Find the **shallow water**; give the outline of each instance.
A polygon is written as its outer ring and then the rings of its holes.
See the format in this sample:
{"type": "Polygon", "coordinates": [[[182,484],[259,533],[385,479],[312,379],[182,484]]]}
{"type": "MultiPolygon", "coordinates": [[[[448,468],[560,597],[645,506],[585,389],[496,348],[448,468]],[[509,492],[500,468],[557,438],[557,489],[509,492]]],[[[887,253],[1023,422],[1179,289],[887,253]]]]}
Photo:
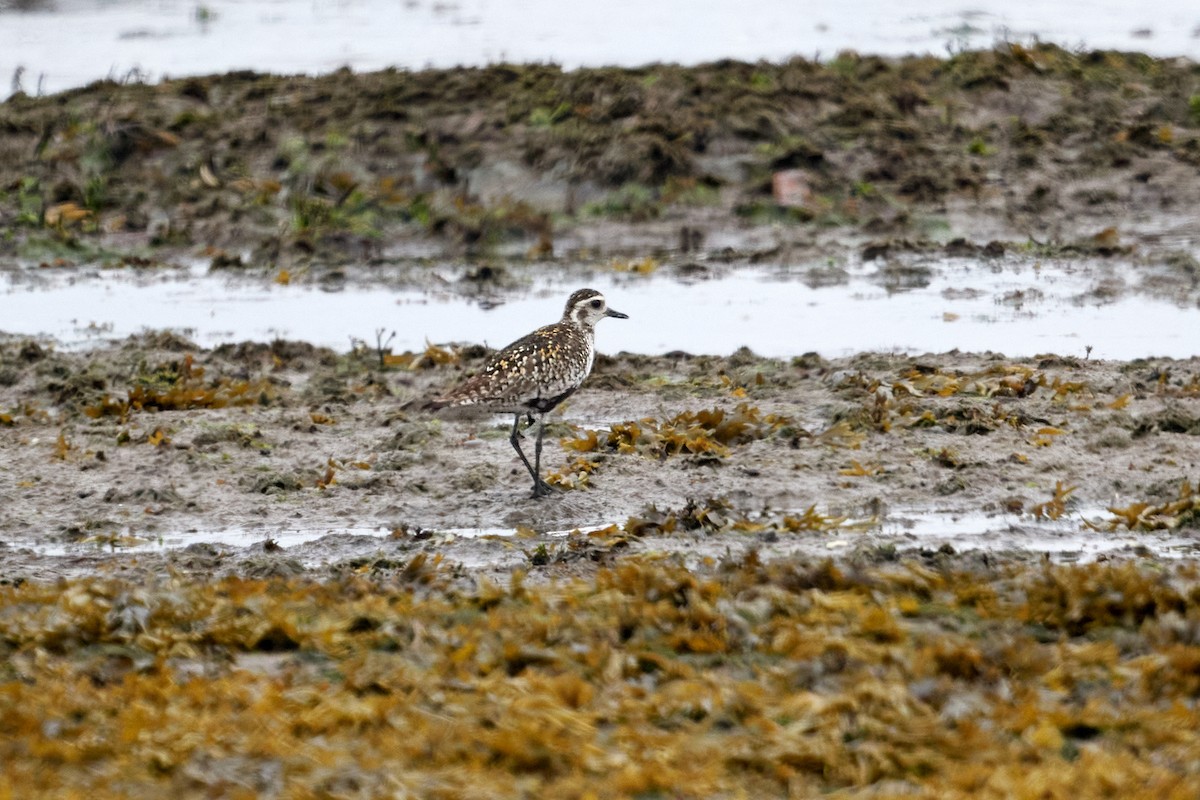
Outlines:
{"type": "Polygon", "coordinates": [[[539,278],[528,292],[477,302],[448,291],[440,294],[353,283],[333,292],[310,285],[283,285],[207,274],[202,268],[143,271],[13,270],[0,275],[0,330],[11,334],[52,336],[64,347],[84,348],[149,329],[176,329],[203,346],[279,337],[347,350],[353,338],[374,344],[376,328],[395,331],[392,352],[422,351],[428,343],[483,342],[499,347],[558,317],[566,296],[585,282],[606,293],[611,306],[630,315],[629,321],[605,321],[598,330],[597,345],[602,352],[729,354],[743,345],[763,356],[787,358],[812,351],[831,358],[867,351],[900,352],[992,351],[1015,357],[1045,354],[1124,360],[1152,356],[1189,357],[1200,352],[1200,310],[1193,300],[1177,303],[1119,288],[1137,284],[1132,267],[1074,260],[1059,264],[1005,260],[986,266],[973,259],[936,259],[912,265],[916,281],[880,271],[880,261],[849,266],[837,285],[825,286],[812,279],[814,267],[781,266],[738,269],[688,283],[666,274],[639,276],[604,271],[557,281],[539,278]],[[1101,279],[1109,292],[1094,294],[1101,279]]]}
{"type": "MultiPolygon", "coordinates": [[[[1016,550],[1043,554],[1057,562],[1088,563],[1108,557],[1123,555],[1151,555],[1162,558],[1195,557],[1200,550],[1200,541],[1168,532],[1148,533],[1090,531],[1083,524],[1083,516],[1099,521],[1108,517],[1101,509],[1093,509],[1091,514],[1075,514],[1055,520],[1035,520],[1028,517],[990,515],[980,512],[951,514],[917,509],[894,514],[870,530],[793,536],[783,535],[771,543],[735,534],[712,538],[712,544],[725,551],[737,541],[759,548],[766,558],[802,551],[817,554],[868,546],[894,545],[898,550],[935,549],[948,544],[957,551],[1011,552],[1016,550]]],[[[265,528],[233,528],[169,533],[148,538],[129,531],[110,537],[98,537],[71,543],[20,544],[43,556],[60,557],[110,553],[130,554],[163,552],[203,543],[223,548],[243,549],[269,541],[286,551],[330,537],[353,536],[385,542],[392,532],[386,527],[353,526],[342,528],[322,527],[269,530],[265,528]]],[[[520,541],[517,530],[503,528],[431,529],[430,542],[439,543],[487,538],[520,541]]],[[[319,551],[299,551],[300,560],[310,567],[329,562],[332,554],[319,551]]],[[[456,553],[454,560],[471,561],[477,557],[469,550],[456,553]]],[[[563,538],[573,531],[565,530],[544,533],[545,538],[563,538]]],[[[607,526],[597,525],[580,528],[585,533],[607,526]]],[[[702,545],[693,555],[703,558],[705,549],[702,545]]],[[[337,557],[347,558],[345,549],[337,551],[337,557]]],[[[480,554],[479,566],[491,557],[480,554]]]]}
{"type": "Polygon", "coordinates": [[[0,0],[0,100],[10,95],[10,77],[23,66],[22,87],[27,93],[55,92],[105,78],[146,80],[247,69],[276,73],[322,73],[344,66],[357,70],[543,61],[571,67],[609,64],[636,65],[659,61],[691,64],[724,58],[781,60],[795,55],[830,58],[843,48],[886,55],[935,53],[990,46],[997,40],[1050,41],[1070,47],[1110,48],[1200,59],[1200,8],[1186,0],[1164,0],[1151,4],[1095,0],[1060,0],[1048,3],[1013,3],[1000,0],[926,0],[919,4],[858,0],[809,6],[783,0],[696,3],[689,0],[583,0],[566,4],[550,0],[353,0],[297,2],[265,0],[0,0]]]}
{"type": "Polygon", "coordinates": [[[72,542],[19,543],[21,547],[27,547],[42,555],[59,556],[107,552],[140,553],[179,549],[202,543],[224,547],[243,548],[270,540],[284,549],[308,543],[329,535],[369,536],[383,539],[391,532],[385,527],[351,526],[337,529],[326,527],[281,529],[249,528],[238,527],[200,531],[194,530],[157,534],[139,533],[128,530],[110,535],[99,535],[72,542]]]}
{"type": "Polygon", "coordinates": [[[982,512],[951,514],[923,511],[895,514],[882,525],[877,535],[888,540],[908,540],[911,545],[936,548],[946,543],[958,550],[1001,552],[1017,549],[1047,554],[1056,560],[1088,563],[1103,557],[1142,548],[1159,557],[1195,557],[1200,550],[1200,541],[1166,532],[1150,534],[1125,531],[1093,531],[1084,526],[1084,519],[1097,523],[1110,518],[1110,514],[1099,508],[1064,516],[1057,520],[1033,520],[1028,517],[990,515],[982,512]]]}
{"type": "MultiPolygon", "coordinates": [[[[263,528],[234,527],[210,530],[193,530],[151,534],[135,532],[129,529],[109,535],[99,535],[72,542],[57,541],[34,543],[22,542],[18,545],[46,556],[61,556],[108,552],[132,554],[177,550],[201,543],[230,548],[244,548],[269,541],[285,550],[318,541],[329,536],[352,536],[386,540],[393,531],[385,526],[352,526],[340,527],[318,526],[273,529],[263,528]]],[[[431,539],[479,539],[489,537],[517,538],[517,530],[505,528],[445,528],[428,531],[431,539]]],[[[572,530],[546,531],[545,536],[555,538],[566,537],[572,530]]],[[[585,532],[607,527],[598,525],[581,528],[585,532]]]]}

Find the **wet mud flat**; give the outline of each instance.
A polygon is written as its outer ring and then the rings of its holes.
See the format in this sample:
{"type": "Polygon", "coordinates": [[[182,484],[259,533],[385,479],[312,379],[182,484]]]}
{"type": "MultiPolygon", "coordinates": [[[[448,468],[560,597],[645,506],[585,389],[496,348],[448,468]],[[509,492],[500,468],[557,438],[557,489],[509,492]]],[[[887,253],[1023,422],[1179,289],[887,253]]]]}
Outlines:
{"type": "Polygon", "coordinates": [[[861,355],[843,359],[765,359],[743,350],[729,357],[602,355],[589,382],[550,422],[543,468],[561,491],[547,500],[529,498],[528,478],[508,443],[511,418],[442,418],[421,410],[423,403],[481,365],[485,347],[433,345],[419,353],[337,352],[301,343],[239,344],[205,350],[174,334],[148,334],[78,353],[24,339],[3,341],[3,463],[6,513],[0,525],[8,580],[74,574],[108,563],[136,562],[138,569],[178,568],[198,551],[203,571],[285,568],[322,574],[342,560],[379,553],[435,553],[500,575],[520,565],[589,571],[609,548],[673,551],[694,560],[735,548],[813,555],[937,548],[969,530],[954,521],[965,516],[987,549],[1020,552],[1025,541],[1058,540],[1057,557],[1087,560],[1111,551],[1189,554],[1199,495],[1193,494],[1200,454],[1200,367],[1195,359],[1110,362],[1056,357],[1016,360],[993,354],[861,355]]]}

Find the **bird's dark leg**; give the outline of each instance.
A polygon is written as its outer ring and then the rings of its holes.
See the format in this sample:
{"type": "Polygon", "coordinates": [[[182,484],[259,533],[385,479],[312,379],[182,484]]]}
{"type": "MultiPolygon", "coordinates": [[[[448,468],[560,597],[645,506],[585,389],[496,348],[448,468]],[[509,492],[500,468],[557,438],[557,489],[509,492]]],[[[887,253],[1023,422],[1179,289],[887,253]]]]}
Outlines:
{"type": "Polygon", "coordinates": [[[522,415],[518,413],[515,418],[514,423],[510,437],[510,442],[516,451],[521,460],[531,475],[536,479],[536,474],[532,466],[523,452],[519,444],[520,436],[519,427],[522,415]]]}
{"type": "Polygon", "coordinates": [[[540,497],[552,492],[552,487],[540,478],[540,459],[542,444],[542,436],[544,429],[544,416],[540,418],[541,422],[535,449],[536,466],[530,463],[519,444],[521,436],[519,430],[522,414],[517,414],[514,423],[510,437],[510,442],[530,474],[534,481],[533,496],[540,497]]]}
{"type": "Polygon", "coordinates": [[[544,430],[544,414],[539,419],[539,428],[535,446],[534,487],[533,493],[536,498],[548,493],[552,489],[549,485],[540,479],[540,460],[541,456],[544,430]]]}

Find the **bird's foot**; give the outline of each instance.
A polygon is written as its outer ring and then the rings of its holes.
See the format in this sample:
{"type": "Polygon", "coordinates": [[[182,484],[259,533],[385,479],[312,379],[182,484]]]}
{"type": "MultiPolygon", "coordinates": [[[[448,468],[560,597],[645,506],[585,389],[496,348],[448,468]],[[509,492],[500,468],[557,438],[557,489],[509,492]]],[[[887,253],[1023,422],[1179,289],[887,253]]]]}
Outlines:
{"type": "Polygon", "coordinates": [[[558,489],[539,478],[534,485],[531,496],[536,499],[553,494],[558,493],[558,489]]]}

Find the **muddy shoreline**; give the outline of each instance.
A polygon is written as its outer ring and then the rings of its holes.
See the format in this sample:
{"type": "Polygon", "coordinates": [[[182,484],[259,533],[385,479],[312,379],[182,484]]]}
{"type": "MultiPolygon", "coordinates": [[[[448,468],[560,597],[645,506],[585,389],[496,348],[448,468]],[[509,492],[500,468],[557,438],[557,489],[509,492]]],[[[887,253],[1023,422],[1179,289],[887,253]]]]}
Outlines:
{"type": "Polygon", "coordinates": [[[196,569],[252,573],[265,569],[337,571],[349,560],[426,552],[488,572],[533,567],[595,569],[610,548],[674,552],[695,560],[731,549],[808,556],[982,549],[1028,560],[1050,551],[1057,560],[1192,554],[1199,499],[1189,494],[1200,465],[1200,360],[1110,362],[1054,357],[1020,361],[989,354],[864,355],[829,361],[814,355],[784,361],[754,356],[602,356],[587,384],[552,422],[544,464],[562,493],[540,501],[528,498],[527,476],[507,443],[508,419],[444,419],[419,410],[424,401],[480,366],[485,347],[431,348],[426,353],[392,354],[381,369],[376,353],[340,353],[300,343],[244,344],[207,351],[173,334],[148,335],[75,354],[25,340],[3,341],[3,439],[5,580],[43,579],[101,569],[196,569]]]}

